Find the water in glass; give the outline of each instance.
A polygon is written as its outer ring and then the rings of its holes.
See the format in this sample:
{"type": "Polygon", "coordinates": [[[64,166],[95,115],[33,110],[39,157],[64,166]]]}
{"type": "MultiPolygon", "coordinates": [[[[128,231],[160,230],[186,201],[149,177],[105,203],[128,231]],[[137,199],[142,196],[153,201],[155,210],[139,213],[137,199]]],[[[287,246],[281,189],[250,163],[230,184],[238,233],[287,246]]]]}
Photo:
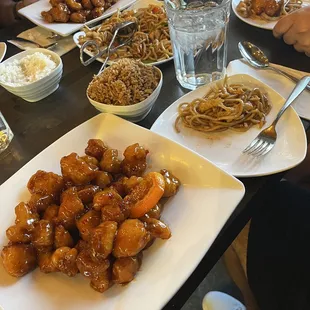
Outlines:
{"type": "Polygon", "coordinates": [[[192,1],[187,3],[183,1],[173,0],[165,0],[168,17],[170,34],[173,47],[176,76],[182,86],[189,89],[194,89],[200,86],[223,77],[226,65],[227,51],[226,30],[229,17],[230,6],[230,1],[224,0],[218,3],[213,1],[202,2],[192,1]]]}

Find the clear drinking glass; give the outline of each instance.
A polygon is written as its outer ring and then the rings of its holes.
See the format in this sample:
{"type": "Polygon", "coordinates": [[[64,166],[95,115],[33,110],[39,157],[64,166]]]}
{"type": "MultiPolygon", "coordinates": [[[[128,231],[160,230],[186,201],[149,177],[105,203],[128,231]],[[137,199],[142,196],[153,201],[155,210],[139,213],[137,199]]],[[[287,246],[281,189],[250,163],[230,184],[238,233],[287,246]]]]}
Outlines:
{"type": "Polygon", "coordinates": [[[0,153],[4,151],[8,146],[12,140],[14,135],[1,112],[0,113],[0,153]]]}
{"type": "Polygon", "coordinates": [[[184,88],[195,89],[200,86],[215,80],[220,79],[224,77],[227,57],[227,46],[226,33],[230,12],[230,0],[201,1],[191,0],[165,0],[165,5],[168,17],[170,34],[173,47],[176,76],[179,82],[184,88]]]}

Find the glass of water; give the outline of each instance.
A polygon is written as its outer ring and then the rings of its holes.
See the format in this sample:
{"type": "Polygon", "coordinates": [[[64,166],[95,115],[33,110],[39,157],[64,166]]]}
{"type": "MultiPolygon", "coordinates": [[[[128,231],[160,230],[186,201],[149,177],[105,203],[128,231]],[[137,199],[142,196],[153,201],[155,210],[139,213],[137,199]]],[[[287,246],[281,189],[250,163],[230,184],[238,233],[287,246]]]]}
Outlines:
{"type": "Polygon", "coordinates": [[[12,140],[14,135],[1,112],[0,113],[0,153],[4,151],[8,146],[12,140]]]}
{"type": "Polygon", "coordinates": [[[230,0],[216,0],[212,1],[200,0],[165,0],[165,5],[168,17],[170,34],[173,47],[176,76],[180,84],[185,88],[190,89],[194,89],[209,82],[220,79],[224,77],[227,57],[227,46],[226,33],[230,12],[230,0]]]}

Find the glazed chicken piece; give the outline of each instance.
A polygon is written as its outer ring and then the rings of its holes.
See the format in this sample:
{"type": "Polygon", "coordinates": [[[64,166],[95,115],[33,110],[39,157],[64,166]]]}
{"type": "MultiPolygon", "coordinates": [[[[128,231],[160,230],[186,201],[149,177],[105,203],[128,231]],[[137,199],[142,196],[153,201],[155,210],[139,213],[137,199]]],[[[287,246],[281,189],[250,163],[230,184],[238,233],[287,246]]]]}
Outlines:
{"type": "Polygon", "coordinates": [[[18,224],[10,227],[6,230],[6,235],[10,242],[11,241],[13,243],[30,243],[31,241],[31,235],[34,228],[34,226],[32,225],[22,225],[18,224]]]}
{"type": "Polygon", "coordinates": [[[40,170],[39,170],[31,177],[27,185],[29,192],[32,194],[49,195],[54,197],[57,199],[59,196],[64,187],[64,182],[62,177],[56,174],[51,172],[47,172],[40,170]]]}
{"type": "Polygon", "coordinates": [[[53,23],[54,21],[52,14],[51,15],[50,11],[43,11],[41,12],[41,16],[42,16],[44,21],[48,23],[53,23]]]}
{"type": "Polygon", "coordinates": [[[30,199],[28,202],[29,206],[33,209],[40,213],[45,211],[49,206],[59,201],[59,196],[57,197],[50,195],[32,194],[30,199]]]}
{"type": "Polygon", "coordinates": [[[110,149],[106,151],[105,152],[101,161],[100,162],[100,166],[103,171],[108,172],[112,174],[119,174],[121,170],[120,168],[121,166],[121,162],[118,158],[118,151],[114,149],[110,149]]]}
{"type": "Polygon", "coordinates": [[[128,219],[123,222],[120,226],[116,235],[114,243],[113,255],[117,258],[124,257],[134,256],[138,254],[147,244],[150,240],[150,233],[146,229],[144,225],[140,220],[136,219],[128,219]]]}
{"type": "Polygon", "coordinates": [[[169,239],[171,236],[171,232],[169,228],[166,224],[161,221],[154,218],[145,218],[145,216],[142,220],[144,223],[147,231],[149,231],[152,237],[156,238],[165,239],[169,239]]]}
{"type": "Polygon", "coordinates": [[[161,215],[162,209],[162,208],[159,203],[148,212],[143,216],[146,218],[152,218],[157,219],[159,220],[161,215]]]}
{"type": "Polygon", "coordinates": [[[54,245],[56,249],[62,247],[70,247],[70,248],[74,246],[74,242],[72,237],[68,231],[61,225],[57,225],[59,226],[56,226],[55,231],[54,245]]]}
{"type": "Polygon", "coordinates": [[[61,170],[65,181],[71,181],[73,184],[78,185],[86,185],[96,177],[95,169],[91,168],[88,164],[75,153],[71,153],[71,154],[62,158],[60,162],[61,166],[61,170]]]}
{"type": "Polygon", "coordinates": [[[50,249],[53,247],[55,234],[54,225],[51,221],[45,220],[40,220],[40,221],[34,224],[34,229],[32,235],[32,243],[36,249],[42,250],[43,249],[50,249]]]}
{"type": "Polygon", "coordinates": [[[95,260],[104,260],[112,253],[114,241],[118,225],[117,222],[109,221],[105,221],[91,231],[89,241],[89,248],[91,257],[95,260]]]}
{"type": "Polygon", "coordinates": [[[91,0],[92,3],[94,7],[104,7],[105,3],[105,0],[91,0]]]}
{"type": "Polygon", "coordinates": [[[51,9],[46,13],[49,13],[52,17],[54,22],[66,23],[69,21],[70,17],[70,11],[68,7],[65,3],[59,3],[59,4],[51,9]]]}
{"type": "Polygon", "coordinates": [[[95,8],[91,10],[92,17],[95,18],[102,16],[105,10],[103,6],[101,7],[95,7],[95,8]]]}
{"type": "Polygon", "coordinates": [[[74,12],[82,10],[83,8],[81,3],[74,0],[65,0],[65,3],[71,12],[74,12]]]}
{"type": "Polygon", "coordinates": [[[111,280],[111,272],[109,269],[107,270],[101,274],[98,275],[92,278],[91,279],[90,286],[95,290],[101,293],[102,293],[109,289],[113,284],[111,280]]]}
{"type": "MultiPolygon", "coordinates": [[[[99,161],[102,159],[103,155],[108,148],[101,139],[91,139],[88,141],[88,145],[85,150],[85,154],[94,157],[99,161]]],[[[92,9],[92,7],[89,7],[89,8],[83,5],[85,9],[92,9]]],[[[82,1],[82,5],[84,1],[82,1]]],[[[87,1],[90,2],[90,0],[87,1]]]]}
{"type": "Polygon", "coordinates": [[[36,252],[33,246],[29,244],[13,244],[4,247],[1,254],[3,265],[7,273],[14,277],[21,277],[33,270],[36,266],[36,252]]]}
{"type": "Polygon", "coordinates": [[[78,269],[76,264],[76,260],[78,253],[77,249],[73,248],[65,247],[59,247],[53,254],[51,259],[54,266],[60,271],[70,277],[74,276],[78,273],[78,269]]]}
{"type": "Polygon", "coordinates": [[[57,272],[58,270],[52,261],[52,257],[53,253],[50,251],[44,252],[46,251],[39,251],[37,256],[38,258],[38,264],[41,272],[46,273],[57,272]]]}
{"type": "Polygon", "coordinates": [[[35,209],[31,208],[28,204],[23,203],[25,202],[20,202],[15,208],[15,216],[16,214],[15,224],[19,224],[23,226],[31,225],[38,221],[39,221],[40,218],[38,213],[37,213],[35,209]]]}
{"type": "Polygon", "coordinates": [[[123,160],[121,165],[122,173],[126,175],[127,177],[136,176],[142,176],[147,166],[146,161],[146,157],[149,152],[150,151],[146,150],[141,146],[137,143],[134,144],[126,148],[123,155],[124,155],[124,160],[123,160]]]}
{"type": "Polygon", "coordinates": [[[110,261],[107,259],[99,261],[94,261],[87,250],[83,250],[78,254],[76,262],[79,272],[84,276],[90,278],[95,278],[102,274],[108,269],[110,265],[110,261]]]}
{"type": "MultiPolygon", "coordinates": [[[[91,1],[92,0],[81,0],[81,3],[84,9],[88,10],[92,10],[94,7],[91,1]]],[[[98,139],[90,139],[93,140],[100,140],[98,139]]]]}
{"type": "Polygon", "coordinates": [[[174,196],[177,192],[180,186],[180,182],[172,173],[165,169],[164,169],[159,172],[164,176],[165,182],[165,189],[163,197],[169,197],[174,196]]]}
{"type": "Polygon", "coordinates": [[[59,3],[63,3],[66,1],[64,0],[51,0],[49,1],[52,7],[56,7],[59,3]]]}
{"type": "Polygon", "coordinates": [[[123,183],[125,191],[127,195],[131,193],[135,187],[143,181],[143,178],[141,177],[132,176],[129,178],[123,178],[123,183]]]}
{"type": "Polygon", "coordinates": [[[94,197],[96,193],[100,191],[100,190],[99,186],[91,185],[86,185],[85,188],[78,191],[78,195],[81,200],[84,203],[82,204],[87,204],[92,202],[94,197]]]}
{"type": "Polygon", "coordinates": [[[44,220],[55,221],[55,220],[57,217],[59,210],[60,207],[57,205],[50,205],[45,211],[43,217],[44,220]]]}
{"type": "Polygon", "coordinates": [[[76,221],[76,225],[79,231],[80,235],[83,240],[87,241],[89,240],[90,232],[101,223],[101,215],[100,211],[92,210],[90,210],[82,216],[76,221]]]}
{"type": "Polygon", "coordinates": [[[59,209],[57,220],[57,224],[61,224],[68,230],[69,230],[75,227],[75,220],[78,215],[83,212],[84,208],[82,201],[81,201],[75,188],[71,188],[67,190],[62,194],[62,202],[59,209]]]}
{"type": "Polygon", "coordinates": [[[131,282],[134,278],[140,267],[142,263],[142,259],[143,255],[141,251],[137,256],[131,257],[124,257],[116,259],[116,260],[113,265],[112,272],[112,281],[117,284],[125,284],[131,282]]]}
{"type": "Polygon", "coordinates": [[[255,14],[260,15],[264,12],[269,16],[272,17],[279,16],[281,9],[281,8],[283,4],[283,0],[252,0],[252,9],[254,10],[255,14]]]}
{"type": "Polygon", "coordinates": [[[95,170],[97,170],[99,167],[99,161],[94,157],[88,155],[84,155],[86,156],[79,157],[83,160],[92,168],[95,170]]]}
{"type": "Polygon", "coordinates": [[[96,176],[94,180],[93,181],[94,184],[98,186],[102,189],[103,189],[110,185],[112,181],[112,177],[109,173],[102,171],[96,171],[96,176]]]}
{"type": "Polygon", "coordinates": [[[96,194],[94,198],[93,205],[94,209],[101,210],[102,221],[114,221],[119,223],[125,220],[129,215],[129,208],[123,202],[122,198],[114,189],[108,188],[103,191],[96,194]]]}

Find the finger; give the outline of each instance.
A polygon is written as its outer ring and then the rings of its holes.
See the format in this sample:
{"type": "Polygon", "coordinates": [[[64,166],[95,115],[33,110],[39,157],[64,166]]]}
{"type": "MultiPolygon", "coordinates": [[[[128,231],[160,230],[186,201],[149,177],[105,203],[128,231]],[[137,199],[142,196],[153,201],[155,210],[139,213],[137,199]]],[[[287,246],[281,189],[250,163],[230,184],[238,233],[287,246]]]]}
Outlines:
{"type": "Polygon", "coordinates": [[[301,52],[306,52],[307,50],[307,48],[299,43],[295,43],[297,44],[294,44],[294,47],[296,51],[301,52]]]}
{"type": "Polygon", "coordinates": [[[296,34],[296,33],[293,29],[293,27],[292,27],[283,35],[283,39],[286,44],[291,45],[295,45],[298,41],[298,34],[296,34]]]}
{"type": "Polygon", "coordinates": [[[283,34],[284,34],[293,26],[295,17],[294,19],[293,13],[289,15],[280,19],[277,23],[273,29],[273,35],[277,38],[281,38],[283,34]]]}
{"type": "Polygon", "coordinates": [[[306,54],[305,52],[306,56],[310,57],[310,52],[306,52],[306,54]]]}

